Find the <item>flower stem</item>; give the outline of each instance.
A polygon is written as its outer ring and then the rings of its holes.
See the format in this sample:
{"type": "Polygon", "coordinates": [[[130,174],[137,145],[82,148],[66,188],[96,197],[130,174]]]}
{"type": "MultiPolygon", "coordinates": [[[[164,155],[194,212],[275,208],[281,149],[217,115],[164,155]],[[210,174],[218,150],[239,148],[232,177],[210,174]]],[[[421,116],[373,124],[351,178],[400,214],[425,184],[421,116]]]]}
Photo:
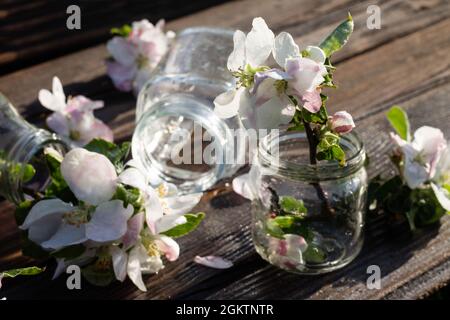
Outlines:
{"type": "MultiPolygon", "coordinates": [[[[317,155],[317,148],[319,140],[314,132],[311,127],[310,124],[303,119],[303,123],[305,128],[309,146],[309,152],[310,164],[315,165],[317,164],[316,153],[317,155]]],[[[324,211],[330,216],[334,216],[334,210],[331,206],[325,193],[323,189],[319,183],[310,183],[315,189],[318,197],[322,202],[322,206],[324,211]]]]}

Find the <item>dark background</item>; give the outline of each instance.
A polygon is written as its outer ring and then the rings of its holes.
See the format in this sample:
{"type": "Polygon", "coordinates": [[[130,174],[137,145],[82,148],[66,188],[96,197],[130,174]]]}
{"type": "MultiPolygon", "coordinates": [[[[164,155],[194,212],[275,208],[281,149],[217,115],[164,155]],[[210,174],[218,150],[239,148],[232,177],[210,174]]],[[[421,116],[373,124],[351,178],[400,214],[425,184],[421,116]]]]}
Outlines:
{"type": "Polygon", "coordinates": [[[155,23],[162,18],[171,20],[227,1],[225,0],[80,0],[0,0],[0,75],[1,75],[94,45],[104,42],[111,37],[109,32],[112,27],[117,27],[130,22],[146,18],[155,23]],[[67,30],[66,21],[69,16],[66,12],[67,7],[73,4],[79,5],[81,10],[81,30],[67,30]]]}

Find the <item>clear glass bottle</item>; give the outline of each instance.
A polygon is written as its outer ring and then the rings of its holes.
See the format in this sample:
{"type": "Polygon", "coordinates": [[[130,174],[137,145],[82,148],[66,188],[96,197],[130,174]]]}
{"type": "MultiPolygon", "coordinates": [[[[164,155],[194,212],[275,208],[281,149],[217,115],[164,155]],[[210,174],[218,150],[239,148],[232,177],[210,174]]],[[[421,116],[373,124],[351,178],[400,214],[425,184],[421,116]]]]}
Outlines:
{"type": "Polygon", "coordinates": [[[321,161],[314,165],[309,164],[309,146],[306,136],[303,132],[283,131],[278,135],[270,134],[260,141],[257,157],[250,171],[254,200],[252,204],[252,231],[254,244],[258,253],[271,264],[292,272],[303,274],[315,274],[328,272],[343,267],[352,261],[361,250],[363,243],[363,230],[365,219],[365,209],[368,181],[364,166],[365,152],[362,143],[356,134],[352,133],[342,136],[341,145],[347,156],[347,164],[342,167],[335,161],[321,161]]]}
{"type": "Polygon", "coordinates": [[[213,101],[217,95],[235,86],[234,78],[226,68],[228,56],[233,49],[233,31],[224,29],[204,27],[184,29],[177,37],[171,49],[139,94],[136,114],[137,124],[132,140],[133,158],[139,162],[144,168],[163,180],[176,184],[181,192],[186,193],[205,191],[217,181],[234,173],[241,166],[227,156],[242,149],[236,146],[233,129],[241,127],[237,118],[222,120],[213,113],[213,101]],[[174,161],[174,157],[181,158],[181,154],[183,159],[174,161]],[[211,149],[216,150],[210,153],[211,149]]]}
{"type": "Polygon", "coordinates": [[[36,128],[24,120],[5,96],[0,93],[0,195],[12,202],[17,204],[26,199],[25,194],[38,192],[43,190],[49,181],[48,171],[46,166],[43,152],[46,147],[51,147],[63,154],[67,149],[66,144],[55,135],[45,130],[36,128]]]}

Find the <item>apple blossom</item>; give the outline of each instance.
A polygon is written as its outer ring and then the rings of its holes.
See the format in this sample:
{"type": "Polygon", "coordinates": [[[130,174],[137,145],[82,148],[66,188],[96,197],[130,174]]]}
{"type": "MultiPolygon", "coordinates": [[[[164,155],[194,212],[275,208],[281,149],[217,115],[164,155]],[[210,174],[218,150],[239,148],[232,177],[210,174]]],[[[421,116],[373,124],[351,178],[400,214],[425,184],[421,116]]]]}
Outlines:
{"type": "Polygon", "coordinates": [[[107,44],[108,51],[111,55],[112,59],[106,61],[107,71],[117,89],[123,91],[129,91],[133,90],[136,95],[148,79],[151,72],[156,66],[168,49],[171,41],[175,34],[170,31],[166,33],[163,31],[164,27],[164,20],[160,20],[156,25],[151,24],[146,18],[142,20],[132,23],[131,30],[126,37],[116,36],[109,40],[107,44]]]}
{"type": "Polygon", "coordinates": [[[52,93],[45,89],[39,90],[39,100],[42,105],[53,112],[46,120],[47,126],[55,132],[76,145],[83,145],[95,138],[101,138],[108,141],[113,141],[113,134],[109,127],[100,120],[95,117],[93,111],[104,106],[103,101],[93,101],[81,95],[73,97],[69,97],[66,103],[66,98],[60,81],[57,77],[53,77],[52,93]]]}
{"type": "Polygon", "coordinates": [[[70,189],[78,199],[92,205],[97,205],[111,199],[116,190],[117,184],[117,175],[113,164],[104,155],[86,150],[81,148],[75,148],[66,154],[61,164],[61,172],[70,189]]]}
{"type": "Polygon", "coordinates": [[[342,134],[350,133],[355,126],[352,116],[347,112],[345,111],[338,111],[332,117],[331,116],[329,121],[331,130],[337,133],[342,134]]]}
{"type": "Polygon", "coordinates": [[[81,206],[77,207],[58,199],[46,199],[38,202],[34,205],[20,228],[24,230],[28,230],[28,238],[32,241],[38,244],[43,248],[49,250],[57,250],[72,245],[83,243],[89,240],[104,243],[120,239],[125,233],[127,229],[126,224],[133,212],[133,207],[129,205],[125,208],[123,202],[119,200],[113,200],[101,204],[94,209],[81,206]]]}
{"type": "Polygon", "coordinates": [[[302,253],[305,252],[308,246],[304,238],[298,235],[292,234],[284,234],[283,239],[273,238],[275,237],[270,238],[269,243],[267,255],[270,262],[283,268],[288,269],[294,269],[298,266],[303,264],[303,257],[302,253]]]}
{"type": "Polygon", "coordinates": [[[446,141],[441,130],[427,126],[423,126],[415,131],[413,141],[409,142],[402,139],[396,134],[391,133],[391,137],[400,149],[403,155],[403,164],[401,173],[405,181],[411,189],[415,189],[433,178],[436,172],[437,165],[441,157],[447,146],[446,141]]]}

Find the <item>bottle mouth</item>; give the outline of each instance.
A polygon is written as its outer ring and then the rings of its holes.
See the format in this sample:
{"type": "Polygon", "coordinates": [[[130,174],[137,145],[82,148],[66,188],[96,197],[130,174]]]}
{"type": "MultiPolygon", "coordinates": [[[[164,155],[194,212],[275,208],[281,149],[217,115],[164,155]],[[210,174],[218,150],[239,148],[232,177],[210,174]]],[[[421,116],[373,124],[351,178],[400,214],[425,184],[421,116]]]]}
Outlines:
{"type": "Polygon", "coordinates": [[[272,132],[260,140],[258,151],[258,160],[263,168],[269,170],[275,175],[281,176],[295,180],[314,181],[320,181],[337,179],[346,177],[356,172],[364,165],[366,158],[364,147],[362,142],[358,135],[354,132],[341,136],[340,144],[346,155],[346,163],[342,166],[336,161],[325,160],[319,161],[315,164],[309,163],[309,146],[306,133],[291,131],[281,130],[272,132]]]}
{"type": "Polygon", "coordinates": [[[10,163],[6,168],[8,171],[8,182],[10,189],[10,194],[6,197],[16,204],[26,200],[24,191],[36,192],[43,192],[50,182],[50,175],[45,160],[44,149],[50,147],[63,154],[67,151],[68,147],[58,136],[42,129],[38,129],[31,134],[23,136],[14,146],[8,154],[8,160],[10,163]],[[26,176],[27,165],[31,165],[34,170],[34,175],[29,179],[23,180],[26,176]],[[15,171],[14,168],[20,168],[15,171]]]}
{"type": "Polygon", "coordinates": [[[194,193],[206,190],[220,179],[228,175],[233,171],[234,167],[226,162],[224,158],[228,151],[229,143],[233,138],[227,124],[216,116],[208,102],[186,94],[174,94],[159,101],[143,114],[138,122],[132,138],[132,152],[133,156],[147,172],[164,181],[175,184],[182,193],[194,193]]]}

